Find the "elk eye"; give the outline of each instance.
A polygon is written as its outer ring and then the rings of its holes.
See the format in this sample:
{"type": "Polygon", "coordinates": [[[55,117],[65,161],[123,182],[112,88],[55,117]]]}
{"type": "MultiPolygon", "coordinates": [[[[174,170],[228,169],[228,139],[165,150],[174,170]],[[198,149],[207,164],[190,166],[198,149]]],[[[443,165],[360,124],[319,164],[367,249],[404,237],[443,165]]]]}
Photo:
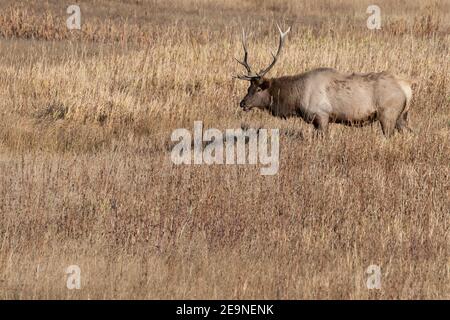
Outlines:
{"type": "Polygon", "coordinates": [[[256,92],[259,92],[263,90],[259,87],[257,87],[256,92]]]}

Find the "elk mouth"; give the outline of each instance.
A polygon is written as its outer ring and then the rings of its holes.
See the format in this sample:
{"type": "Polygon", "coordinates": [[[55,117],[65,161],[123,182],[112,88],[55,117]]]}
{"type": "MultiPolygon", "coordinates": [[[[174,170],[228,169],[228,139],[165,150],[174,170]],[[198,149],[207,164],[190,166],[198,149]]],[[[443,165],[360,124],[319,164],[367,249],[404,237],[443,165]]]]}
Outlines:
{"type": "Polygon", "coordinates": [[[252,107],[248,105],[247,104],[245,101],[246,100],[242,100],[239,105],[240,105],[240,107],[243,111],[247,112],[250,111],[250,110],[252,107]]]}

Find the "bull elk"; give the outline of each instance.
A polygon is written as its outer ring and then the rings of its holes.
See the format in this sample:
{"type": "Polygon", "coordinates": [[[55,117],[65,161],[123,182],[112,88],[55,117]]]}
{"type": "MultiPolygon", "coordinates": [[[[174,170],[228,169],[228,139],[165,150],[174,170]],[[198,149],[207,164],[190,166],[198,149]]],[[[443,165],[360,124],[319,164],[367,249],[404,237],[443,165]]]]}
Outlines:
{"type": "Polygon", "coordinates": [[[248,54],[245,30],[242,35],[242,44],[244,52],[244,57],[242,61],[235,59],[246,69],[247,74],[235,76],[236,78],[251,82],[247,92],[239,106],[245,111],[257,108],[269,111],[272,115],[284,118],[294,116],[299,116],[308,123],[312,123],[319,132],[326,132],[329,123],[341,123],[347,125],[363,126],[377,120],[381,123],[382,131],[386,137],[391,136],[395,129],[402,131],[406,129],[412,131],[407,125],[408,110],[412,96],[411,83],[406,80],[387,72],[359,74],[360,73],[345,74],[331,68],[320,68],[296,75],[273,78],[264,77],[275,65],[280,55],[286,35],[290,32],[290,26],[284,33],[277,24],[280,35],[277,52],[272,55],[273,59],[269,66],[257,73],[253,72],[248,62],[248,54]]]}

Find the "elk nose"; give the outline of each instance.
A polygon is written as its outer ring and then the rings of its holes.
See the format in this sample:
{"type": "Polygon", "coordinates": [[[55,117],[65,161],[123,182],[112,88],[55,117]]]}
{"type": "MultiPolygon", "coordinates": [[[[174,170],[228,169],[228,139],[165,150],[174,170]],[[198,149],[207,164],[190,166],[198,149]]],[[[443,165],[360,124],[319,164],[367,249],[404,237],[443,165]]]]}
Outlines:
{"type": "Polygon", "coordinates": [[[246,105],[244,100],[243,99],[240,103],[240,107],[243,108],[245,108],[245,104],[246,105]]]}

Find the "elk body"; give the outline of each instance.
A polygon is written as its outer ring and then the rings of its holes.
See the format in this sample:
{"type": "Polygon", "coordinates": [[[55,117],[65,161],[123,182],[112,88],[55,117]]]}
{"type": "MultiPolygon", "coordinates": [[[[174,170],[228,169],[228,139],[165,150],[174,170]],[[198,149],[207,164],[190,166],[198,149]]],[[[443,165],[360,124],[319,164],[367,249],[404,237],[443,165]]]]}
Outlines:
{"type": "Polygon", "coordinates": [[[405,129],[410,130],[407,124],[408,111],[412,95],[411,84],[406,80],[386,72],[359,74],[355,73],[345,74],[330,68],[321,68],[297,75],[274,78],[266,78],[265,74],[274,66],[280,54],[286,36],[290,29],[283,33],[279,27],[280,37],[277,53],[273,54],[273,61],[267,68],[257,73],[253,72],[248,62],[248,54],[244,32],[243,39],[244,57],[243,61],[236,60],[245,67],[248,75],[240,75],[236,77],[250,82],[247,94],[240,103],[241,108],[246,111],[256,108],[267,110],[275,116],[284,118],[294,116],[299,116],[307,122],[312,123],[318,131],[327,131],[328,123],[340,123],[355,126],[362,126],[378,120],[381,124],[384,135],[388,137],[392,135],[395,129],[401,131],[405,129]]]}

